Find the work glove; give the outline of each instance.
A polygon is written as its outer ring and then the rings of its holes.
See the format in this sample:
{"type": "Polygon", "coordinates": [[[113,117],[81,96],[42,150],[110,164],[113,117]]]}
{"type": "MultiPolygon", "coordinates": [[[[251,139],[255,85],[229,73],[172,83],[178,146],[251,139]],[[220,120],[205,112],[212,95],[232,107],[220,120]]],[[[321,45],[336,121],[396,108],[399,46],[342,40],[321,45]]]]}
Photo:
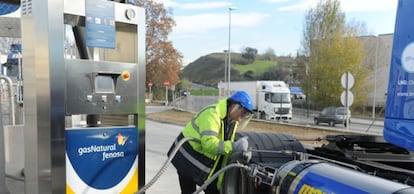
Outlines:
{"type": "Polygon", "coordinates": [[[239,139],[235,142],[233,144],[233,151],[231,155],[230,156],[230,160],[235,161],[235,160],[240,161],[246,162],[250,161],[251,157],[251,153],[252,152],[248,151],[247,152],[248,146],[247,136],[246,136],[239,139]]]}
{"type": "Polygon", "coordinates": [[[246,152],[248,148],[248,142],[247,138],[249,137],[246,136],[244,137],[243,137],[234,142],[233,141],[232,147],[233,153],[240,152],[246,152]]]}

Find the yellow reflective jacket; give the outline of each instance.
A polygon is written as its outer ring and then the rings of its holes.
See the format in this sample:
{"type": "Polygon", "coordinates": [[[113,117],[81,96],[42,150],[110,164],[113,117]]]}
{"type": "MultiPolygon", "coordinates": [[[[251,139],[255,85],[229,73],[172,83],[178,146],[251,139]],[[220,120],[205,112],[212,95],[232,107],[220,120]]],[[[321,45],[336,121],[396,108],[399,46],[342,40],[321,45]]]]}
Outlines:
{"type": "MultiPolygon", "coordinates": [[[[181,139],[185,137],[192,137],[200,141],[190,141],[189,143],[185,143],[179,151],[173,161],[174,166],[176,167],[178,172],[193,178],[199,185],[212,176],[217,169],[220,169],[227,165],[229,155],[232,153],[232,148],[237,126],[237,122],[233,125],[227,125],[229,126],[233,126],[233,129],[224,129],[224,119],[227,115],[227,99],[221,99],[217,104],[209,105],[195,115],[189,123],[185,127],[182,132],[176,140],[175,144],[181,139]],[[232,130],[232,133],[227,141],[224,138],[227,130],[232,130]],[[218,164],[221,157],[224,157],[221,164],[218,164]]],[[[217,187],[220,189],[224,173],[218,177],[217,187]]]]}

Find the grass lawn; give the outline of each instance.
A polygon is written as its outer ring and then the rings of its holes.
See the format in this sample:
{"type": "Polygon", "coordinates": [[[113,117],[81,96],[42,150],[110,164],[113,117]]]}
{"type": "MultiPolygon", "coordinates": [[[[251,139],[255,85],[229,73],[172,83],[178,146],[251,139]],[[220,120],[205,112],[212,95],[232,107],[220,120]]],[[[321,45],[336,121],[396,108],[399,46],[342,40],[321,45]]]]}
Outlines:
{"type": "Polygon", "coordinates": [[[191,95],[204,96],[218,96],[218,89],[214,90],[190,90],[191,95]]]}
{"type": "Polygon", "coordinates": [[[256,60],[253,64],[243,65],[237,65],[239,64],[233,65],[233,68],[239,71],[241,75],[248,71],[253,71],[254,73],[254,75],[260,75],[267,71],[271,68],[277,66],[277,62],[273,61],[264,61],[256,60]]]}

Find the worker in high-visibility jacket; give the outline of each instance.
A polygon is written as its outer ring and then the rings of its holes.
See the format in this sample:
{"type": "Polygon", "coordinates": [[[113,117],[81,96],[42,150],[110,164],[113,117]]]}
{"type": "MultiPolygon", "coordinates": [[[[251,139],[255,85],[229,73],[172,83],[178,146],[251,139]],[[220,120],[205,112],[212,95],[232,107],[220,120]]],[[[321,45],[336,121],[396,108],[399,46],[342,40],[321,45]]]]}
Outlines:
{"type": "MultiPolygon", "coordinates": [[[[196,189],[196,185],[200,186],[218,170],[226,166],[230,156],[241,156],[243,152],[247,152],[248,142],[246,138],[241,138],[235,142],[234,140],[237,126],[241,127],[247,125],[252,116],[253,107],[251,98],[245,91],[238,91],[229,98],[219,100],[217,104],[206,106],[191,119],[176,139],[167,155],[169,155],[177,143],[182,139],[186,137],[192,137],[198,140],[184,143],[172,160],[173,164],[177,170],[179,178],[182,194],[188,194],[193,193],[196,189]]],[[[223,173],[203,191],[207,194],[218,194],[220,189],[223,178],[223,173]]]]}

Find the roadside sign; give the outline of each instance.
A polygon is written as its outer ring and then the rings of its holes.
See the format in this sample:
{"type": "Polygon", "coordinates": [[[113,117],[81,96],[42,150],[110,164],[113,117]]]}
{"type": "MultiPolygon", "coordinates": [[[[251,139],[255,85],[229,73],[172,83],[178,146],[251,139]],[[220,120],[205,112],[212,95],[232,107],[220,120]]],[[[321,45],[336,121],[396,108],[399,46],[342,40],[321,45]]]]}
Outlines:
{"type": "Polygon", "coordinates": [[[345,72],[347,73],[342,74],[341,79],[341,84],[345,89],[349,89],[353,87],[355,81],[353,75],[349,72],[345,72]]]}
{"type": "Polygon", "coordinates": [[[170,82],[167,80],[166,79],[163,83],[165,87],[169,87],[170,86],[170,82]]]}
{"type": "Polygon", "coordinates": [[[340,102],[341,100],[342,105],[347,106],[348,106],[348,107],[352,105],[354,100],[354,96],[352,92],[351,91],[345,92],[347,91],[343,91],[341,95],[340,102]]]}
{"type": "Polygon", "coordinates": [[[153,85],[153,84],[150,80],[150,82],[148,82],[148,86],[150,89],[153,85]]]}

